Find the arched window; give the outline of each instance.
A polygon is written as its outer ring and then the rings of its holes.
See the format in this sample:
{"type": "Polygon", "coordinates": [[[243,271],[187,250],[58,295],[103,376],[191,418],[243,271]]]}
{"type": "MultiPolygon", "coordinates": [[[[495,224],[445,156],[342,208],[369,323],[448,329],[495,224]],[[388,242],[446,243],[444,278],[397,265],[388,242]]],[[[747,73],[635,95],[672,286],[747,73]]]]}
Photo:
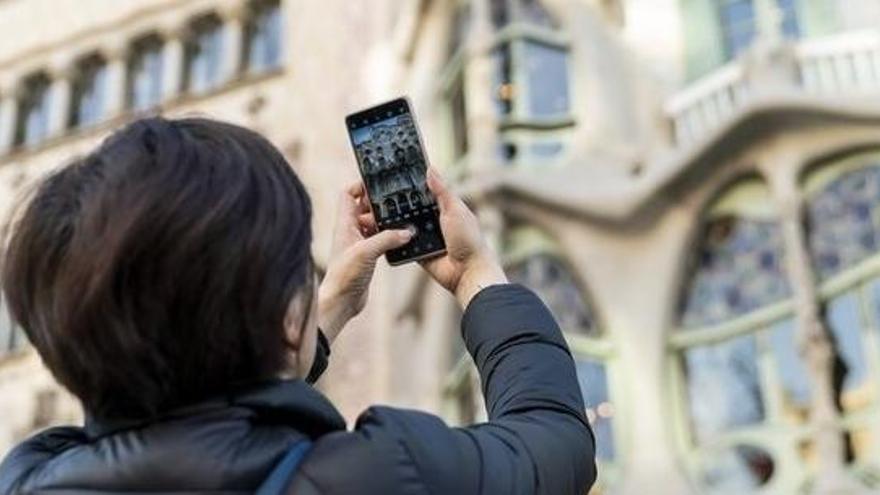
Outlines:
{"type": "Polygon", "coordinates": [[[107,97],[107,66],[105,60],[97,55],[92,55],[82,59],[77,66],[75,78],[73,84],[71,105],[69,117],[70,128],[88,127],[97,123],[104,117],[107,97]]]}
{"type": "Polygon", "coordinates": [[[688,464],[697,480],[713,492],[740,493],[768,486],[778,477],[791,479],[791,473],[779,474],[780,457],[798,456],[793,441],[794,427],[805,421],[811,394],[805,366],[797,350],[790,285],[786,273],[782,232],[773,199],[767,186],[757,178],[747,178],[734,183],[712,205],[702,220],[694,252],[689,261],[687,280],[679,312],[680,329],[671,337],[679,376],[678,398],[687,428],[685,443],[688,464]],[[784,425],[792,427],[781,435],[779,427],[784,425]]]}
{"type": "Polygon", "coordinates": [[[221,21],[215,16],[210,15],[196,20],[191,27],[191,35],[186,44],[186,64],[184,87],[191,93],[198,94],[213,90],[221,84],[221,72],[223,44],[223,33],[221,21]]]}
{"type": "Polygon", "coordinates": [[[48,135],[51,98],[49,88],[49,78],[44,74],[40,73],[27,78],[24,84],[24,92],[19,101],[19,110],[16,124],[14,144],[18,146],[28,146],[33,145],[45,139],[48,135]]]}
{"type": "MultiPolygon", "coordinates": [[[[589,307],[583,290],[574,271],[559,254],[558,249],[541,231],[527,227],[517,227],[506,234],[504,244],[506,270],[510,281],[531,288],[552,311],[564,333],[576,362],[576,367],[584,398],[586,414],[593,428],[597,444],[597,457],[602,467],[602,484],[614,483],[618,454],[615,419],[616,413],[612,386],[614,370],[610,362],[613,352],[608,338],[602,331],[589,307]]],[[[456,338],[454,355],[458,360],[448,383],[448,393],[453,402],[450,415],[452,419],[467,423],[480,419],[483,415],[479,384],[471,361],[456,338]]]]}
{"type": "Polygon", "coordinates": [[[815,272],[820,284],[825,322],[833,337],[837,358],[837,399],[839,407],[851,426],[847,438],[851,456],[856,461],[864,461],[872,455],[877,436],[880,432],[857,418],[880,414],[878,395],[880,391],[880,288],[880,178],[880,152],[873,151],[857,154],[825,164],[813,170],[806,178],[804,185],[807,200],[806,215],[809,247],[815,272]]]}
{"type": "Polygon", "coordinates": [[[129,60],[127,84],[128,84],[127,93],[129,107],[136,111],[147,110],[159,104],[162,98],[163,72],[163,46],[162,41],[156,34],[140,38],[133,43],[132,54],[129,60]]]}
{"type": "Polygon", "coordinates": [[[251,4],[251,11],[246,24],[245,53],[245,70],[251,74],[261,74],[279,68],[282,62],[283,33],[281,8],[278,0],[259,0],[251,4]]]}

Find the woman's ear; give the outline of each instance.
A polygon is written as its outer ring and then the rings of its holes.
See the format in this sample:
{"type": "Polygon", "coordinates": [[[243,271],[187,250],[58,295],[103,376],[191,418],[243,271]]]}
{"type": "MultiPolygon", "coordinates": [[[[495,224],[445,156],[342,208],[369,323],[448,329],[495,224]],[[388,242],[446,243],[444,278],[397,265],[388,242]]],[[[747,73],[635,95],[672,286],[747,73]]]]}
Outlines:
{"type": "Polygon", "coordinates": [[[290,301],[284,320],[285,341],[291,356],[291,367],[296,377],[306,377],[314,362],[317,349],[317,290],[301,290],[290,301]]]}

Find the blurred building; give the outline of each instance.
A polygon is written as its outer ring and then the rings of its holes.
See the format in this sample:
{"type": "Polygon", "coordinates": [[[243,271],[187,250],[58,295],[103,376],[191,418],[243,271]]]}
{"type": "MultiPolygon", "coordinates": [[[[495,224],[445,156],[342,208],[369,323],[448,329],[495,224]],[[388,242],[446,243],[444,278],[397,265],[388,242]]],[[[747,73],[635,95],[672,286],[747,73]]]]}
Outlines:
{"type": "MultiPolygon", "coordinates": [[[[865,493],[880,489],[880,55],[880,4],[872,0],[159,0],[0,0],[0,210],[12,212],[39,176],[90,149],[113,128],[144,114],[204,114],[248,125],[263,132],[281,148],[315,194],[318,260],[324,262],[336,190],[358,175],[342,120],[346,113],[405,92],[412,97],[433,163],[443,169],[473,205],[513,279],[535,288],[553,308],[577,358],[587,413],[596,431],[601,478],[597,493],[644,494],[749,493],[865,493]]],[[[484,418],[473,370],[457,335],[458,310],[417,268],[380,269],[369,309],[338,341],[330,371],[321,385],[351,419],[369,403],[380,402],[431,409],[457,424],[484,418]]],[[[0,319],[0,452],[34,429],[79,418],[76,404],[54,384],[16,328],[0,319]]]]}

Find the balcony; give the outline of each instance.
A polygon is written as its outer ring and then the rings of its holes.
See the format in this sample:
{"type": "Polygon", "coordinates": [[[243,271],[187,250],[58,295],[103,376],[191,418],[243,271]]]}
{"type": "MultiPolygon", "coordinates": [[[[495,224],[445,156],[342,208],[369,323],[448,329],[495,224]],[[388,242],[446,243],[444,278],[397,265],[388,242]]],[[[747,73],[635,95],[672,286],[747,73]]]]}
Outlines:
{"type": "Polygon", "coordinates": [[[664,110],[673,125],[676,146],[689,147],[705,140],[752,102],[775,95],[812,98],[832,102],[880,96],[880,30],[865,30],[845,33],[824,38],[768,47],[757,45],[744,56],[725,65],[691,84],[667,100],[664,110]]]}

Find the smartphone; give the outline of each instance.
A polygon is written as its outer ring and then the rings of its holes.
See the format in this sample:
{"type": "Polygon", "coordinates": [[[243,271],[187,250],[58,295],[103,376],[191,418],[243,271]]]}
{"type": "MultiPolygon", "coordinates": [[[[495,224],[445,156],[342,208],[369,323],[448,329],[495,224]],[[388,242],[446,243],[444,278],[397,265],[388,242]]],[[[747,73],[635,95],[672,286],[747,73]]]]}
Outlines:
{"type": "Polygon", "coordinates": [[[428,162],[423,143],[410,102],[407,98],[399,98],[346,116],[346,125],[376,224],[380,230],[410,228],[415,232],[412,240],[402,247],[389,251],[385,256],[392,266],[445,254],[446,247],[439,224],[439,207],[426,182],[428,162]]]}

